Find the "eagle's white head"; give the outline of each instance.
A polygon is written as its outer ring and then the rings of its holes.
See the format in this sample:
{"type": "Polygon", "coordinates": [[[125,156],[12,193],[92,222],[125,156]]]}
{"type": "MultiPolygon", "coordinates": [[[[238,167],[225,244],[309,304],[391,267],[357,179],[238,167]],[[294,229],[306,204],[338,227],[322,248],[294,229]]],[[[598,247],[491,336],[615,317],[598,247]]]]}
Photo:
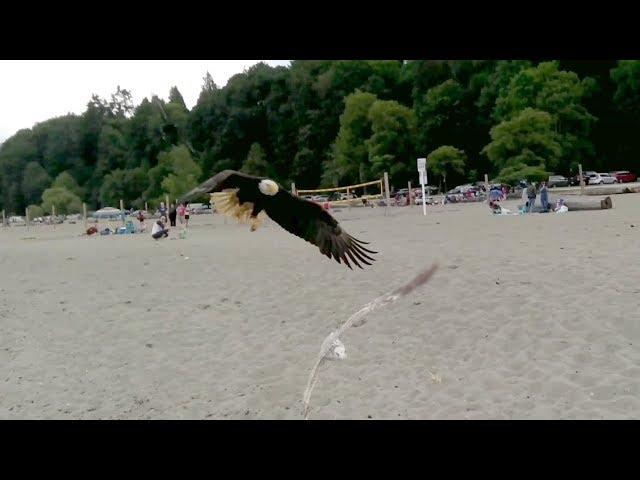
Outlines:
{"type": "Polygon", "coordinates": [[[278,184],[272,180],[266,179],[262,179],[259,184],[259,189],[262,194],[272,196],[277,194],[279,190],[278,184]]]}

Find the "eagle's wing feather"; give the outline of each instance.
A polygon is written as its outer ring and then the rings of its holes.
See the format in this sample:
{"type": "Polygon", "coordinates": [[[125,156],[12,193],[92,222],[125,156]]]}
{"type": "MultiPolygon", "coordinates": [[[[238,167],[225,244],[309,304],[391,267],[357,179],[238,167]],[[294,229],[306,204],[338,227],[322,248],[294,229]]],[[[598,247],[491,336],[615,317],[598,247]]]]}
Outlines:
{"type": "Polygon", "coordinates": [[[257,185],[262,178],[248,175],[232,170],[224,170],[204,182],[180,198],[179,203],[186,201],[190,202],[198,198],[207,193],[211,193],[229,188],[239,188],[243,193],[248,195],[257,194],[257,185]]]}
{"type": "Polygon", "coordinates": [[[271,199],[266,203],[265,210],[268,216],[286,230],[318,247],[321,253],[329,258],[333,258],[339,263],[343,262],[351,269],[351,262],[362,269],[361,263],[371,265],[370,261],[375,261],[366,253],[373,254],[378,253],[364,247],[365,242],[356,239],[347,233],[331,215],[318,204],[292,195],[285,190],[281,190],[271,199]]]}

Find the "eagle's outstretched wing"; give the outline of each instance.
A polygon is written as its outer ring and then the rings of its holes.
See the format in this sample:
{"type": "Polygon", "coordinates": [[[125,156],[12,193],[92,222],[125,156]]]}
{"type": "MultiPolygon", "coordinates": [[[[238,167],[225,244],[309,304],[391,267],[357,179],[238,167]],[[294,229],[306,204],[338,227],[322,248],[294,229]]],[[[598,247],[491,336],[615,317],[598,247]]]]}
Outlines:
{"type": "Polygon", "coordinates": [[[353,237],[343,230],[335,219],[318,204],[292,195],[281,187],[274,196],[262,196],[258,188],[258,184],[263,178],[244,174],[233,170],[225,170],[214,176],[183,196],[178,202],[191,201],[207,193],[217,192],[226,189],[237,189],[237,196],[240,202],[253,202],[261,195],[265,213],[283,228],[289,232],[317,246],[322,254],[334,259],[339,263],[343,262],[352,269],[350,261],[362,269],[361,263],[371,265],[370,261],[375,261],[368,254],[378,253],[364,247],[367,243],[353,237]]]}
{"type": "Polygon", "coordinates": [[[334,259],[339,263],[344,262],[348,267],[352,268],[349,260],[362,269],[360,262],[370,266],[369,261],[375,261],[366,253],[373,254],[377,253],[362,246],[369,243],[358,240],[347,233],[331,215],[318,204],[295,196],[284,190],[280,190],[266,205],[265,211],[269,217],[289,232],[317,246],[322,254],[334,259]]]}
{"type": "Polygon", "coordinates": [[[248,175],[232,170],[224,170],[215,175],[184,195],[179,199],[179,203],[185,202],[190,202],[200,197],[205,194],[220,191],[226,188],[238,188],[246,192],[255,191],[257,183],[261,178],[248,175]]]}

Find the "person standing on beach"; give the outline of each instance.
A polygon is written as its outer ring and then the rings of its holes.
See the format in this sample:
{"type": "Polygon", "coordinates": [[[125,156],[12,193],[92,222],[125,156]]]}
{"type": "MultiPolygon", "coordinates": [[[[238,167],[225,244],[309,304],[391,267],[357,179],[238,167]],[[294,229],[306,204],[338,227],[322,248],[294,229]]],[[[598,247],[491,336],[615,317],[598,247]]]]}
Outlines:
{"type": "Polygon", "coordinates": [[[185,216],[184,214],[185,220],[185,228],[187,228],[188,227],[189,219],[190,214],[189,216],[188,204],[187,202],[183,202],[183,206],[185,211],[185,216]]]}
{"type": "Polygon", "coordinates": [[[178,206],[177,213],[178,217],[181,224],[184,224],[185,220],[185,217],[186,209],[183,203],[178,206]]]}
{"type": "Polygon", "coordinates": [[[536,186],[534,182],[532,182],[527,189],[528,207],[528,209],[529,213],[533,213],[533,209],[535,205],[536,196],[537,196],[536,190],[536,186]]]}
{"type": "Polygon", "coordinates": [[[549,206],[548,195],[548,190],[546,184],[546,182],[542,182],[540,190],[540,199],[543,211],[544,212],[545,212],[549,211],[550,205],[549,206]]]}
{"type": "Polygon", "coordinates": [[[143,213],[141,209],[138,213],[138,215],[137,219],[138,219],[140,224],[140,228],[141,232],[144,232],[146,229],[145,222],[144,224],[145,218],[143,213]]]}
{"type": "Polygon", "coordinates": [[[158,211],[159,211],[160,217],[166,217],[167,210],[165,206],[164,202],[161,202],[158,211]]]}
{"type": "Polygon", "coordinates": [[[170,207],[169,214],[170,226],[176,227],[176,218],[177,214],[174,203],[173,205],[172,203],[170,207]]]}

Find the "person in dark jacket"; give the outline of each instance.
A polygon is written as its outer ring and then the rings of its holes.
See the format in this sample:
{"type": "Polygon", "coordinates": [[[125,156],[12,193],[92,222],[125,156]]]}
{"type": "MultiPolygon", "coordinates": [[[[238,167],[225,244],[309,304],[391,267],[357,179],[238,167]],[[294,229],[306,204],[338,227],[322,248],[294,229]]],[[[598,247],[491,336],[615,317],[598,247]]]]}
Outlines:
{"type": "Polygon", "coordinates": [[[176,226],[176,222],[177,212],[174,204],[171,204],[169,214],[170,226],[176,226]]]}

